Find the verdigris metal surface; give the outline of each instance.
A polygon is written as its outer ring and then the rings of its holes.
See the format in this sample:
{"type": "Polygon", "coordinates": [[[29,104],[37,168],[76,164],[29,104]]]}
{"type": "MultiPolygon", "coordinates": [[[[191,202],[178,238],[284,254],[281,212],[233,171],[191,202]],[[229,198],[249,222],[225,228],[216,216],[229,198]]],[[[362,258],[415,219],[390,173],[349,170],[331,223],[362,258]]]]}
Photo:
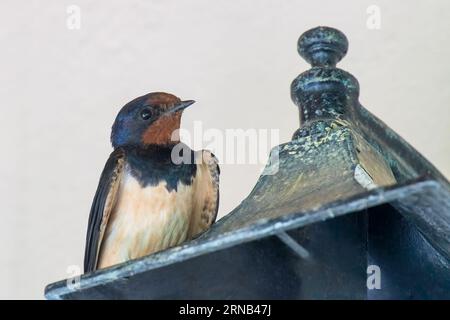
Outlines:
{"type": "Polygon", "coordinates": [[[449,260],[440,255],[430,244],[412,222],[396,212],[395,208],[383,206],[374,208],[369,216],[368,227],[368,264],[380,266],[381,270],[381,288],[377,290],[367,290],[367,299],[450,299],[450,267],[449,260]]]}
{"type": "Polygon", "coordinates": [[[432,165],[396,134],[358,103],[359,84],[351,74],[334,67],[347,51],[348,42],[342,33],[332,28],[320,27],[303,33],[298,42],[298,51],[313,67],[296,78],[291,87],[292,98],[299,108],[301,128],[295,132],[292,140],[273,149],[265,170],[250,195],[235,209],[199,238],[183,245],[143,258],[82,276],[79,288],[67,287],[65,280],[46,287],[46,297],[50,299],[101,298],[368,298],[448,298],[449,287],[450,227],[450,187],[448,182],[432,165]],[[382,291],[366,291],[366,268],[369,263],[378,263],[387,280],[382,291]],[[420,258],[420,263],[401,275],[406,263],[420,258]],[[391,202],[380,209],[374,207],[391,202]],[[384,230],[383,223],[389,224],[384,230]],[[416,284],[408,284],[408,279],[416,284]]]}

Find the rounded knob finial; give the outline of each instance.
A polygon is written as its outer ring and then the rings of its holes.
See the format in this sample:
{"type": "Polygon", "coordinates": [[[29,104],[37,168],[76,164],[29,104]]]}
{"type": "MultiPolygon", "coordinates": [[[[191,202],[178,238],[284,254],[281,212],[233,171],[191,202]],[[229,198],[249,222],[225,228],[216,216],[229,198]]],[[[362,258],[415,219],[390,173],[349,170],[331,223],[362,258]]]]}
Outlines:
{"type": "Polygon", "coordinates": [[[303,33],[298,40],[297,49],[300,55],[309,63],[314,67],[333,67],[346,55],[348,48],[348,41],[345,35],[340,31],[334,28],[321,26],[309,30],[303,33]]]}

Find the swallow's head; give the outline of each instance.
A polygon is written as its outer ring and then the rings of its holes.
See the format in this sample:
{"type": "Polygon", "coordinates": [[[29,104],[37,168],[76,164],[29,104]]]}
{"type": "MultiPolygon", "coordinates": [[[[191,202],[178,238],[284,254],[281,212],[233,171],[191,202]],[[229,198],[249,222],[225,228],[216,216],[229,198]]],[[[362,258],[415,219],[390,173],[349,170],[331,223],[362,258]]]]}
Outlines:
{"type": "Polygon", "coordinates": [[[171,94],[160,92],[154,92],[137,98],[129,102],[122,108],[117,116],[112,128],[111,137],[111,142],[114,148],[128,146],[170,145],[178,143],[179,139],[178,130],[180,126],[182,111],[195,102],[192,100],[182,101],[177,97],[171,94]]]}

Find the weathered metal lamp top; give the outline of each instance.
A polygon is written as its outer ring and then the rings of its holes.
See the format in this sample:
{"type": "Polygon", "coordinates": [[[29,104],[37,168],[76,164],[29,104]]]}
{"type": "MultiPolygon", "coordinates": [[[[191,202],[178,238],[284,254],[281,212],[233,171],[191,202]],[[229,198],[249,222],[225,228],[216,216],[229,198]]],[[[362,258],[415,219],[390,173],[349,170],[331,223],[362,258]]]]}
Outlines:
{"type": "MultiPolygon", "coordinates": [[[[295,104],[299,107],[300,115],[300,123],[306,126],[308,121],[322,119],[333,119],[342,118],[349,108],[356,103],[359,95],[359,84],[355,77],[349,73],[336,67],[336,64],[346,55],[348,48],[348,41],[346,37],[343,33],[336,29],[328,27],[318,27],[307,31],[300,36],[297,48],[299,53],[306,61],[312,65],[311,69],[306,71],[301,74],[292,82],[291,89],[291,97],[295,104]]],[[[305,130],[295,133],[306,135],[305,130]]]]}

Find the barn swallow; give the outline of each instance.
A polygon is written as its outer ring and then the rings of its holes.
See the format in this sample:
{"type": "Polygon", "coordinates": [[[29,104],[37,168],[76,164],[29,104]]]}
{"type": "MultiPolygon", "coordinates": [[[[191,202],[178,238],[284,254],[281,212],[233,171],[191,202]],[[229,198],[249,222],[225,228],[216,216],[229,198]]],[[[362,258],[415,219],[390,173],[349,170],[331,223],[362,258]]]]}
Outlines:
{"type": "Polygon", "coordinates": [[[178,133],[183,110],[195,102],[191,100],[183,101],[171,94],[160,92],[154,92],[134,99],[123,107],[118,114],[112,127],[111,142],[114,149],[104,167],[92,205],[89,218],[86,240],[84,267],[86,273],[151,254],[179,244],[195,237],[207,230],[216,219],[219,200],[219,168],[217,160],[211,152],[206,150],[194,151],[183,144],[181,150],[184,159],[189,159],[193,161],[173,161],[173,148],[181,143],[178,133]],[[185,158],[183,152],[188,152],[190,156],[185,158]]]}

